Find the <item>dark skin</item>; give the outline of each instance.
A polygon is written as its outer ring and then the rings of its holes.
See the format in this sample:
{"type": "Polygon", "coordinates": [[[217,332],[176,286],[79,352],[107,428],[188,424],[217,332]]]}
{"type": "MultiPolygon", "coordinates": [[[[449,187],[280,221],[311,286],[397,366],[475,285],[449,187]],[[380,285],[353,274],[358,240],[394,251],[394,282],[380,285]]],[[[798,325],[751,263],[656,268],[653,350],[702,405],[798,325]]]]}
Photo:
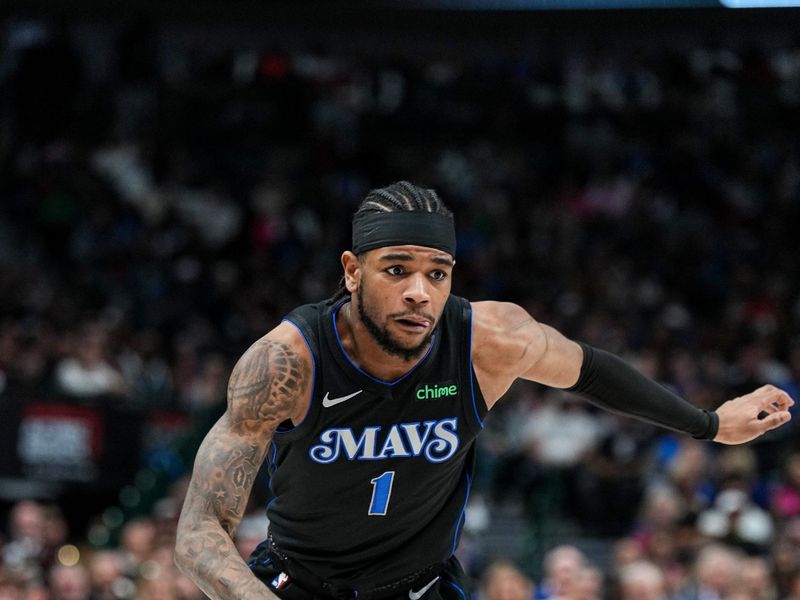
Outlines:
{"type": "MultiPolygon", "coordinates": [[[[178,526],[175,563],[212,599],[249,599],[276,598],[252,573],[236,550],[232,538],[243,516],[252,485],[277,426],[286,419],[299,424],[308,410],[312,386],[312,359],[303,338],[293,325],[283,322],[249,348],[234,368],[229,382],[227,411],[209,432],[200,447],[178,526]]],[[[430,335],[442,315],[451,287],[454,257],[433,248],[409,245],[374,249],[358,257],[348,250],[340,257],[351,301],[341,309],[336,325],[344,350],[361,369],[384,381],[396,380],[416,365],[429,343],[430,335]],[[372,323],[372,331],[361,317],[363,313],[372,323]]],[[[521,307],[509,302],[473,302],[473,365],[487,406],[491,408],[518,377],[562,389],[576,384],[583,359],[581,347],[549,326],[539,323],[521,307]]],[[[729,401],[717,409],[720,425],[715,441],[728,444],[744,443],[788,421],[792,400],[784,391],[765,385],[751,393],[729,401]],[[769,414],[763,419],[757,419],[762,410],[769,414]]]]}

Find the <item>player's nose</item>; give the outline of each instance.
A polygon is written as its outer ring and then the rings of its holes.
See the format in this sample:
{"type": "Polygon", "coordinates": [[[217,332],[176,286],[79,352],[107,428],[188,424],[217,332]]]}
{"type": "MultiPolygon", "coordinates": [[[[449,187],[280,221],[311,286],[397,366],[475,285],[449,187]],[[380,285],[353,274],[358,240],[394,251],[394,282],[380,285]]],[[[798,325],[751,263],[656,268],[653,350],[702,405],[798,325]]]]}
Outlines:
{"type": "Polygon", "coordinates": [[[424,304],[430,301],[429,284],[424,274],[422,273],[416,273],[406,279],[408,283],[404,293],[404,300],[409,303],[418,304],[424,304]]]}

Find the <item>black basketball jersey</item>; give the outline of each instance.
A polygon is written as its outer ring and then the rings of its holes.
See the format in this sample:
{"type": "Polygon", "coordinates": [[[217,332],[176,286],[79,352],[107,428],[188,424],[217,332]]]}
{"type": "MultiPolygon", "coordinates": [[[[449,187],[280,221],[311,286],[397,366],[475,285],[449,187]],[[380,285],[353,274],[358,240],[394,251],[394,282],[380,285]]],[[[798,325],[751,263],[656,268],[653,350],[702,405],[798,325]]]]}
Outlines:
{"type": "Polygon", "coordinates": [[[314,381],[310,405],[304,420],[293,429],[277,431],[267,456],[274,499],[268,506],[271,536],[284,553],[324,580],[362,586],[381,585],[448,559],[457,546],[469,494],[474,463],[474,442],[488,411],[471,366],[471,305],[464,299],[450,295],[428,351],[412,370],[391,383],[378,380],[356,366],[343,350],[336,327],[337,312],[347,300],[332,306],[322,303],[298,307],[285,318],[301,331],[313,355],[314,381]]]}

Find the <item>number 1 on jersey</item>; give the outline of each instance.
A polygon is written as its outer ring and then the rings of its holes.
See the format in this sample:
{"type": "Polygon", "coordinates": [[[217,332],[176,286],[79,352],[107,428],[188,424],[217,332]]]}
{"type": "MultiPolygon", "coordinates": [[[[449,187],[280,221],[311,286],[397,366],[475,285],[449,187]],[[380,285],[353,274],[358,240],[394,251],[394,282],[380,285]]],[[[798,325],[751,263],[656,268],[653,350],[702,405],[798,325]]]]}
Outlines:
{"type": "Polygon", "coordinates": [[[373,486],[373,490],[371,504],[367,515],[384,516],[387,514],[388,505],[392,490],[393,481],[395,473],[394,471],[388,471],[377,477],[371,480],[373,486]]]}

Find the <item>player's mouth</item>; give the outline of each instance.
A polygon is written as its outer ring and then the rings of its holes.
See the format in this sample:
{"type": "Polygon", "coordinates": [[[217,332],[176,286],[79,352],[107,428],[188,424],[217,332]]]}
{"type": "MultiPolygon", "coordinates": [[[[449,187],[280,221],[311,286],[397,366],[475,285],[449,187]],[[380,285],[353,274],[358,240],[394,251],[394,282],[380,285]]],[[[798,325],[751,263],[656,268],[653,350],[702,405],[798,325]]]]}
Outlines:
{"type": "Polygon", "coordinates": [[[432,321],[423,318],[413,317],[396,318],[395,321],[403,330],[414,333],[419,333],[427,331],[432,326],[432,321]]]}

